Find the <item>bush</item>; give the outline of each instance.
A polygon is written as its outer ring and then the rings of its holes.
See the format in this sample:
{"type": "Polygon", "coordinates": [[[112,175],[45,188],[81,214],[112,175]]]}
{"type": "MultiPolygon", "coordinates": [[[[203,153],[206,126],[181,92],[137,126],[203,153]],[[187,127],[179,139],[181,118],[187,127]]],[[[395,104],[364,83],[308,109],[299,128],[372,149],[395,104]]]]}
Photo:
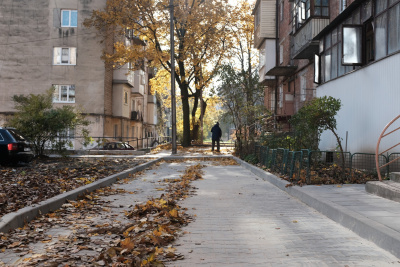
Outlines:
{"type": "Polygon", "coordinates": [[[37,156],[43,156],[46,148],[51,148],[56,151],[63,154],[66,152],[66,148],[72,144],[68,139],[66,133],[70,131],[75,131],[80,130],[80,134],[84,137],[85,143],[89,141],[88,130],[84,127],[89,125],[89,121],[85,119],[83,115],[72,106],[53,107],[53,96],[54,88],[50,88],[45,94],[30,94],[29,96],[21,95],[14,95],[13,98],[15,105],[16,112],[8,125],[16,128],[31,141],[34,151],[37,156]]]}

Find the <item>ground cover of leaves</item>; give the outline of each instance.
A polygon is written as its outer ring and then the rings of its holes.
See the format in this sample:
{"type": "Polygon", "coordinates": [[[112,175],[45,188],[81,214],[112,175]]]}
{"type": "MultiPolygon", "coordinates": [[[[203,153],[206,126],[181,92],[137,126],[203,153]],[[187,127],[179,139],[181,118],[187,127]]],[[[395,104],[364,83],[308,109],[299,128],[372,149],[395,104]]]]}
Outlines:
{"type": "Polygon", "coordinates": [[[0,166],[0,216],[39,202],[52,197],[109,176],[111,175],[136,166],[145,162],[143,159],[121,159],[57,158],[35,160],[27,165],[19,166],[0,166]]]}
{"type": "MultiPolygon", "coordinates": [[[[319,164],[312,167],[309,174],[310,178],[309,180],[311,185],[318,185],[341,184],[364,184],[369,181],[378,181],[378,176],[376,172],[355,169],[345,168],[344,172],[342,167],[336,164],[319,164]]],[[[300,170],[300,172],[296,173],[291,177],[288,175],[284,175],[280,174],[277,170],[273,169],[266,169],[269,171],[279,177],[292,183],[287,186],[300,185],[298,186],[307,185],[307,175],[308,175],[306,170],[300,170]]],[[[258,166],[264,168],[263,166],[258,166]]]]}
{"type": "MultiPolygon", "coordinates": [[[[182,234],[180,228],[194,220],[180,204],[183,200],[194,193],[195,189],[190,184],[192,180],[202,179],[202,170],[205,166],[203,161],[193,160],[186,162],[179,160],[166,162],[160,162],[128,179],[120,181],[118,185],[101,189],[86,195],[76,201],[70,201],[57,211],[42,216],[27,224],[22,228],[0,235],[0,258],[10,256],[19,257],[18,266],[164,266],[164,262],[181,259],[183,256],[178,253],[171,243],[182,234]],[[145,188],[147,184],[152,184],[152,193],[157,195],[136,203],[132,199],[140,193],[136,191],[127,191],[121,188],[127,188],[132,182],[145,188]],[[156,169],[161,167],[165,164],[172,166],[187,166],[177,173],[161,177],[156,169]]],[[[209,160],[206,164],[219,165],[228,165],[237,164],[234,160],[227,158],[209,160]]]]}

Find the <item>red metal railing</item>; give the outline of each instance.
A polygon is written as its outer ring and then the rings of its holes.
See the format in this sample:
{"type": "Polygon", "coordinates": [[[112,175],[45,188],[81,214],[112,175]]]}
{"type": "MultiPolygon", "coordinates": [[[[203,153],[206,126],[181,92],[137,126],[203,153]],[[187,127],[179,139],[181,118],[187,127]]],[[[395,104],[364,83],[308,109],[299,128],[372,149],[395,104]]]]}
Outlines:
{"type": "Polygon", "coordinates": [[[391,147],[380,153],[379,152],[379,148],[381,140],[385,137],[395,132],[400,129],[400,127],[397,128],[387,133],[386,132],[386,131],[396,120],[400,118],[400,115],[399,115],[387,124],[380,135],[377,143],[375,155],[376,167],[378,175],[379,181],[383,181],[382,180],[380,169],[400,159],[400,157],[398,157],[391,161],[381,166],[379,166],[379,155],[381,155],[386,152],[396,147],[396,146],[400,145],[400,143],[397,144],[391,147]]]}

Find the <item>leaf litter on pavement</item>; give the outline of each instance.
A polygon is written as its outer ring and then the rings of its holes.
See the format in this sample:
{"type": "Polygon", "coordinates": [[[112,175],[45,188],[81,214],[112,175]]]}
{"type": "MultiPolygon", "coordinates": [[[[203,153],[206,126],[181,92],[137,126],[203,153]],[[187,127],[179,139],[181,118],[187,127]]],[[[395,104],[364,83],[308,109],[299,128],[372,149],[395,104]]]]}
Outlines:
{"type": "Polygon", "coordinates": [[[145,160],[129,159],[88,159],[66,158],[49,158],[49,159],[31,162],[29,165],[17,167],[0,166],[0,216],[31,205],[60,194],[64,192],[69,191],[122,171],[136,166],[145,162],[145,160]]]}
{"type": "MultiPolygon", "coordinates": [[[[186,213],[186,209],[180,206],[179,202],[193,194],[195,188],[190,185],[192,181],[202,179],[202,170],[206,165],[192,161],[192,165],[188,166],[178,178],[165,178],[160,180],[165,187],[163,192],[158,198],[153,197],[141,203],[130,203],[129,209],[123,211],[123,220],[115,214],[112,201],[103,197],[120,194],[135,193],[109,187],[103,188],[86,195],[75,201],[70,201],[62,206],[58,211],[41,216],[22,227],[6,233],[0,233],[0,253],[10,251],[20,258],[18,265],[29,266],[164,266],[164,262],[176,260],[183,258],[172,246],[172,242],[182,234],[181,227],[191,222],[193,218],[186,213]],[[110,219],[99,222],[92,219],[100,214],[110,219]],[[39,243],[42,247],[41,251],[34,251],[30,245],[39,243]]],[[[237,163],[228,159],[213,159],[210,164],[228,165],[237,163]]],[[[182,163],[184,160],[174,160],[174,163],[182,163]]],[[[162,163],[154,164],[154,168],[158,168],[162,163]]],[[[124,180],[119,183],[125,183],[130,181],[124,180]]],[[[138,179],[141,175],[137,175],[134,179],[138,179]]],[[[149,169],[154,174],[154,170],[149,169]]]]}

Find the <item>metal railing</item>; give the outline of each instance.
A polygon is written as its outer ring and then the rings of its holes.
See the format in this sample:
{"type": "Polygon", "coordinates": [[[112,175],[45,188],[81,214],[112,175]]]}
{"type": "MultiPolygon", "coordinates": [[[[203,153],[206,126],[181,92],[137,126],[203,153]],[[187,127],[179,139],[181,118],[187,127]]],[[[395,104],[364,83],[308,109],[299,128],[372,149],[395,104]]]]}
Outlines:
{"type": "Polygon", "coordinates": [[[288,176],[289,180],[293,182],[300,182],[310,184],[318,175],[318,170],[330,166],[342,167],[344,162],[345,171],[343,173],[347,175],[352,175],[355,171],[369,174],[374,177],[378,177],[379,173],[383,176],[388,176],[389,172],[400,171],[400,160],[397,164],[389,166],[385,164],[389,162],[394,158],[398,158],[400,153],[393,153],[387,156],[383,155],[378,155],[379,163],[387,167],[377,172],[374,159],[376,154],[370,153],[354,153],[346,152],[342,153],[338,151],[313,151],[308,149],[304,149],[300,151],[291,151],[282,148],[274,149],[270,149],[269,147],[256,145],[255,152],[262,166],[274,172],[288,176]]]}
{"type": "MultiPolygon", "coordinates": [[[[397,161],[400,157],[397,157],[388,162],[387,161],[384,165],[380,165],[379,160],[379,156],[400,145],[400,143],[397,144],[391,147],[380,153],[379,152],[380,144],[382,139],[387,136],[395,132],[400,129],[400,127],[397,128],[387,133],[386,132],[389,127],[396,121],[400,118],[400,115],[399,115],[386,125],[379,137],[378,140],[375,153],[375,159],[376,169],[379,169],[389,165],[397,161]]],[[[381,172],[378,172],[378,175],[379,181],[382,181],[381,172]]]]}

